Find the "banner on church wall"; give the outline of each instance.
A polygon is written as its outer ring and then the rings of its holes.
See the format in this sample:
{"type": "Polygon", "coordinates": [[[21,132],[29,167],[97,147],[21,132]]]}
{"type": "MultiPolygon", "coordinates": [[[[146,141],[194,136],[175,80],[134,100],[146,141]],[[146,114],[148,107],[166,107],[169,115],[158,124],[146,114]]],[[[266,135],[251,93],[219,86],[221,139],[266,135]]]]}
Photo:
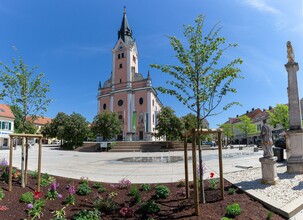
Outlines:
{"type": "Polygon", "coordinates": [[[136,111],[133,112],[132,123],[132,132],[136,132],[136,111]]]}
{"type": "Polygon", "coordinates": [[[146,121],[145,119],[146,132],[149,132],[148,128],[149,130],[149,124],[148,113],[146,113],[146,121]]]}

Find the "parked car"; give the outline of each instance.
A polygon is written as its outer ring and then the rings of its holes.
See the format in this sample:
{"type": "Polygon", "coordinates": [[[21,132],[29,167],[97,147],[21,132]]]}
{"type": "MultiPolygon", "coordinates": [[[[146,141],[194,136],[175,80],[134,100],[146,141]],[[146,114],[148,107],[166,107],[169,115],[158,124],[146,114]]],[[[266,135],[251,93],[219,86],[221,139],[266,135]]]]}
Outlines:
{"type": "Polygon", "coordinates": [[[207,145],[212,146],[214,144],[210,141],[204,141],[203,140],[202,145],[207,145]]]}
{"type": "Polygon", "coordinates": [[[281,138],[282,139],[277,139],[274,144],[276,146],[274,147],[278,147],[281,148],[286,149],[286,144],[285,139],[281,138]]]}
{"type": "Polygon", "coordinates": [[[52,144],[59,145],[60,143],[60,141],[59,140],[55,140],[50,143],[52,144]]]}

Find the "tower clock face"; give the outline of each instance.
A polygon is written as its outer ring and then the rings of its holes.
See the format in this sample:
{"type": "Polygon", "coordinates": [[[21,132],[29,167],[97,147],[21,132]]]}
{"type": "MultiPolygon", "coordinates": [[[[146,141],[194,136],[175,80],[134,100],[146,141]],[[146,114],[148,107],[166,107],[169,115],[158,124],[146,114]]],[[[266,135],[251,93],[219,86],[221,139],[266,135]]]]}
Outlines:
{"type": "Polygon", "coordinates": [[[122,106],[123,104],[123,100],[119,100],[118,102],[118,106],[122,106]]]}

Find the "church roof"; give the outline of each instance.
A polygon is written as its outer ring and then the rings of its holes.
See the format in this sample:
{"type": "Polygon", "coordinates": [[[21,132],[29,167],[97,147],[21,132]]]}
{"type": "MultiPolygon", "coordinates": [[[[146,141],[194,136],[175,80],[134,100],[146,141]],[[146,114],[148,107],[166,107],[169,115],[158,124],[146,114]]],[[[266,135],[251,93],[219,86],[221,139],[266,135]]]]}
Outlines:
{"type": "Polygon", "coordinates": [[[126,14],[126,9],[124,6],[124,12],[122,21],[120,29],[118,32],[118,41],[120,38],[127,44],[131,44],[133,42],[132,35],[132,31],[128,23],[127,17],[126,14]]]}
{"type": "Polygon", "coordinates": [[[1,104],[0,102],[0,117],[6,117],[14,119],[15,117],[12,111],[11,110],[10,106],[5,104],[1,104]]]}

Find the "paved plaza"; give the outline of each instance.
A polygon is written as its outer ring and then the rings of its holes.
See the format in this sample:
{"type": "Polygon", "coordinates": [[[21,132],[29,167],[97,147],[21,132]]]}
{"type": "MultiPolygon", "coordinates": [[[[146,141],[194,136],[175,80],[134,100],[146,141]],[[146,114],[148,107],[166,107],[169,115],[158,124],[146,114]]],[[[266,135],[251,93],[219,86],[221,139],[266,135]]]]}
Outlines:
{"type": "MultiPolygon", "coordinates": [[[[74,178],[88,177],[90,180],[115,183],[124,178],[130,179],[132,183],[161,183],[178,181],[185,178],[184,173],[184,153],[181,151],[161,152],[125,152],[121,153],[117,152],[89,152],[63,151],[56,147],[43,147],[42,156],[42,172],[65,177],[74,178]],[[123,162],[118,160],[122,158],[133,158],[133,160],[139,160],[144,157],[158,162],[123,162]],[[174,157],[181,157],[182,161],[171,163],[163,160],[174,157]]],[[[253,148],[249,147],[243,150],[235,149],[227,149],[223,150],[223,162],[224,166],[223,171],[226,173],[243,170],[249,167],[261,167],[258,158],[262,156],[262,152],[253,152],[253,148]]],[[[211,171],[213,171],[218,174],[219,172],[218,149],[208,150],[203,151],[203,160],[207,168],[206,178],[211,171]]],[[[37,170],[38,166],[38,147],[31,147],[29,150],[29,157],[28,170],[37,170]]],[[[21,149],[19,146],[13,153],[13,166],[20,168],[21,164],[21,149]]],[[[9,149],[0,150],[0,158],[9,158],[9,149]]],[[[189,160],[189,171],[190,179],[192,179],[192,160],[189,160]]],[[[189,151],[187,156],[191,157],[191,152],[189,151]]]]}

